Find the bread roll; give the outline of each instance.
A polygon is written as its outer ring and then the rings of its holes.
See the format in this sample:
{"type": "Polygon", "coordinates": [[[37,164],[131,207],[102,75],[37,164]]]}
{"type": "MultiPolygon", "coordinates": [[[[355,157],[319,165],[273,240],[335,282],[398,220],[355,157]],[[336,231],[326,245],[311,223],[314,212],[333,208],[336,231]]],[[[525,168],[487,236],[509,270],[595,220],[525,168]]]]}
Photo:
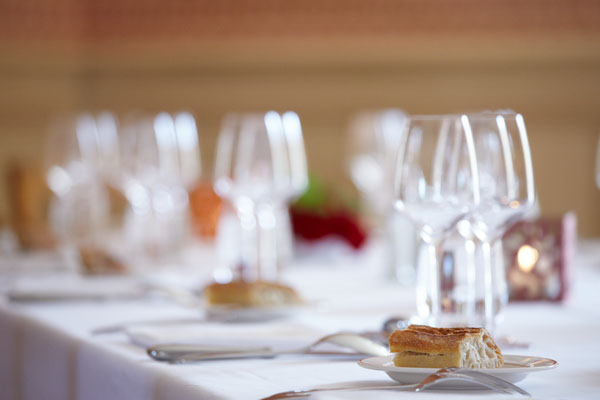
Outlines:
{"type": "Polygon", "coordinates": [[[407,329],[394,331],[389,339],[390,352],[395,353],[394,364],[399,367],[435,368],[454,367],[477,368],[500,368],[503,364],[503,357],[498,347],[488,331],[482,328],[436,328],[420,325],[411,325],[407,329]]]}
{"type": "Polygon", "coordinates": [[[248,282],[240,280],[236,280],[225,284],[213,283],[205,288],[205,297],[209,305],[233,305],[243,307],[262,307],[284,305],[293,305],[301,303],[301,299],[293,288],[282,284],[263,281],[248,282]]]}

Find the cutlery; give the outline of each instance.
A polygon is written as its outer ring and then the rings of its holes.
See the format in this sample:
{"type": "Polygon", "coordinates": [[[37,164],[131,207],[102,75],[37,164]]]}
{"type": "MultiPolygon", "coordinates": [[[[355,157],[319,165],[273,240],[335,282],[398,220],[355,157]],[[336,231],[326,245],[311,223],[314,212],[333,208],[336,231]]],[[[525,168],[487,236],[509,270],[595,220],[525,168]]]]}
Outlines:
{"type": "Polygon", "coordinates": [[[347,349],[354,350],[355,354],[378,356],[389,355],[388,348],[374,341],[357,334],[349,333],[337,333],[322,337],[309,345],[304,347],[288,350],[274,350],[268,347],[256,348],[232,348],[228,349],[184,344],[160,344],[148,348],[147,352],[150,357],[158,361],[165,361],[173,363],[184,363],[207,360],[248,358],[272,358],[280,355],[305,354],[349,355],[353,353],[337,352],[314,352],[317,346],[324,343],[330,343],[347,349]]]}
{"type": "MultiPolygon", "coordinates": [[[[138,300],[156,297],[169,300],[186,307],[197,307],[200,303],[199,296],[191,292],[186,291],[182,289],[145,285],[138,285],[124,290],[96,290],[94,285],[88,291],[79,288],[75,291],[68,289],[64,291],[53,290],[27,289],[12,288],[5,294],[9,301],[18,303],[54,302],[85,301],[109,301],[138,300]]],[[[79,285],[86,285],[84,280],[79,285]]]]}
{"type": "Polygon", "coordinates": [[[104,301],[127,300],[135,300],[143,298],[146,294],[137,292],[127,293],[108,294],[102,293],[56,293],[52,292],[44,293],[22,292],[13,291],[8,293],[7,297],[9,301],[17,303],[32,303],[55,302],[91,301],[103,302],[104,301]]]}
{"type": "Polygon", "coordinates": [[[443,368],[437,371],[433,374],[427,377],[415,387],[414,391],[419,391],[423,390],[432,384],[444,378],[453,379],[453,378],[475,382],[494,390],[511,394],[515,392],[527,396],[531,396],[528,392],[521,388],[506,380],[493,375],[472,369],[451,367],[449,368],[443,368]]]}
{"type": "Polygon", "coordinates": [[[386,390],[409,391],[418,392],[426,389],[438,383],[453,380],[460,380],[479,384],[490,389],[500,392],[510,394],[519,394],[530,397],[529,393],[521,388],[503,379],[477,371],[471,369],[453,368],[443,368],[428,376],[418,384],[396,385],[373,385],[358,387],[329,387],[300,390],[295,390],[279,393],[266,397],[260,400],[277,400],[308,397],[317,392],[336,391],[349,391],[358,390],[362,391],[371,390],[386,390]]]}

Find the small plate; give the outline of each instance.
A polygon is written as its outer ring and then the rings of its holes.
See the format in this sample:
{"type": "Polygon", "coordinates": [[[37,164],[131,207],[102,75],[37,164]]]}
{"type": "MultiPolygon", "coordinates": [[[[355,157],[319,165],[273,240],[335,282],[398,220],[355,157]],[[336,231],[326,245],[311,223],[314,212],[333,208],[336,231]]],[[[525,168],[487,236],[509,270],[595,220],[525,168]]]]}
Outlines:
{"type": "MultiPolygon", "coordinates": [[[[502,368],[488,369],[478,369],[481,371],[501,378],[513,383],[521,381],[530,373],[544,371],[558,367],[558,362],[552,359],[528,356],[514,355],[504,355],[505,364],[502,368]]],[[[393,380],[403,384],[415,384],[421,382],[424,378],[438,370],[437,368],[418,368],[398,367],[394,366],[393,362],[394,354],[386,356],[372,357],[361,360],[358,364],[363,368],[382,371],[386,372],[393,380]]],[[[481,386],[468,382],[456,380],[457,381],[448,381],[435,386],[437,388],[470,389],[481,389],[481,386]]]]}
{"type": "Polygon", "coordinates": [[[205,308],[207,319],[222,322],[263,322],[287,318],[291,317],[306,309],[306,305],[288,305],[265,307],[241,307],[229,305],[212,305],[205,308]]]}

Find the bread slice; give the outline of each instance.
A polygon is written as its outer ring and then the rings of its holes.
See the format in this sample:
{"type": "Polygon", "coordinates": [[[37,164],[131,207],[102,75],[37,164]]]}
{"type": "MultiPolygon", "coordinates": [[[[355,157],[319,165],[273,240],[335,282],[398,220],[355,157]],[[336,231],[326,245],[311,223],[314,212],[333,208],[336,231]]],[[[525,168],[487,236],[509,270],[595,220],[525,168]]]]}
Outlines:
{"type": "Polygon", "coordinates": [[[394,365],[400,367],[435,368],[454,367],[477,368],[500,368],[503,364],[503,357],[497,345],[487,330],[482,328],[436,328],[420,325],[410,325],[407,329],[394,331],[389,339],[390,352],[395,353],[394,365]]]}
{"type": "Polygon", "coordinates": [[[260,281],[248,282],[240,280],[236,280],[225,284],[215,283],[208,285],[205,289],[205,296],[206,300],[209,305],[229,305],[243,307],[268,307],[284,305],[296,305],[302,303],[301,299],[293,288],[282,284],[272,282],[260,281]]]}

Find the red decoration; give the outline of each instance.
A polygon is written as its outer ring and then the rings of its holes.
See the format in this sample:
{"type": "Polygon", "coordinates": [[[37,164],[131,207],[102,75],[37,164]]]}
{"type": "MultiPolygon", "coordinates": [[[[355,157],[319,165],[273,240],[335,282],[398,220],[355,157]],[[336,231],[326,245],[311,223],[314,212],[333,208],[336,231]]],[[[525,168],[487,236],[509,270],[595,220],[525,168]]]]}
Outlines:
{"type": "Polygon", "coordinates": [[[328,236],[337,236],[344,240],[354,248],[358,249],[362,247],[366,241],[367,237],[366,231],[361,225],[356,217],[344,211],[335,211],[322,214],[300,209],[292,208],[290,212],[294,234],[299,237],[309,241],[315,241],[328,236]]]}

